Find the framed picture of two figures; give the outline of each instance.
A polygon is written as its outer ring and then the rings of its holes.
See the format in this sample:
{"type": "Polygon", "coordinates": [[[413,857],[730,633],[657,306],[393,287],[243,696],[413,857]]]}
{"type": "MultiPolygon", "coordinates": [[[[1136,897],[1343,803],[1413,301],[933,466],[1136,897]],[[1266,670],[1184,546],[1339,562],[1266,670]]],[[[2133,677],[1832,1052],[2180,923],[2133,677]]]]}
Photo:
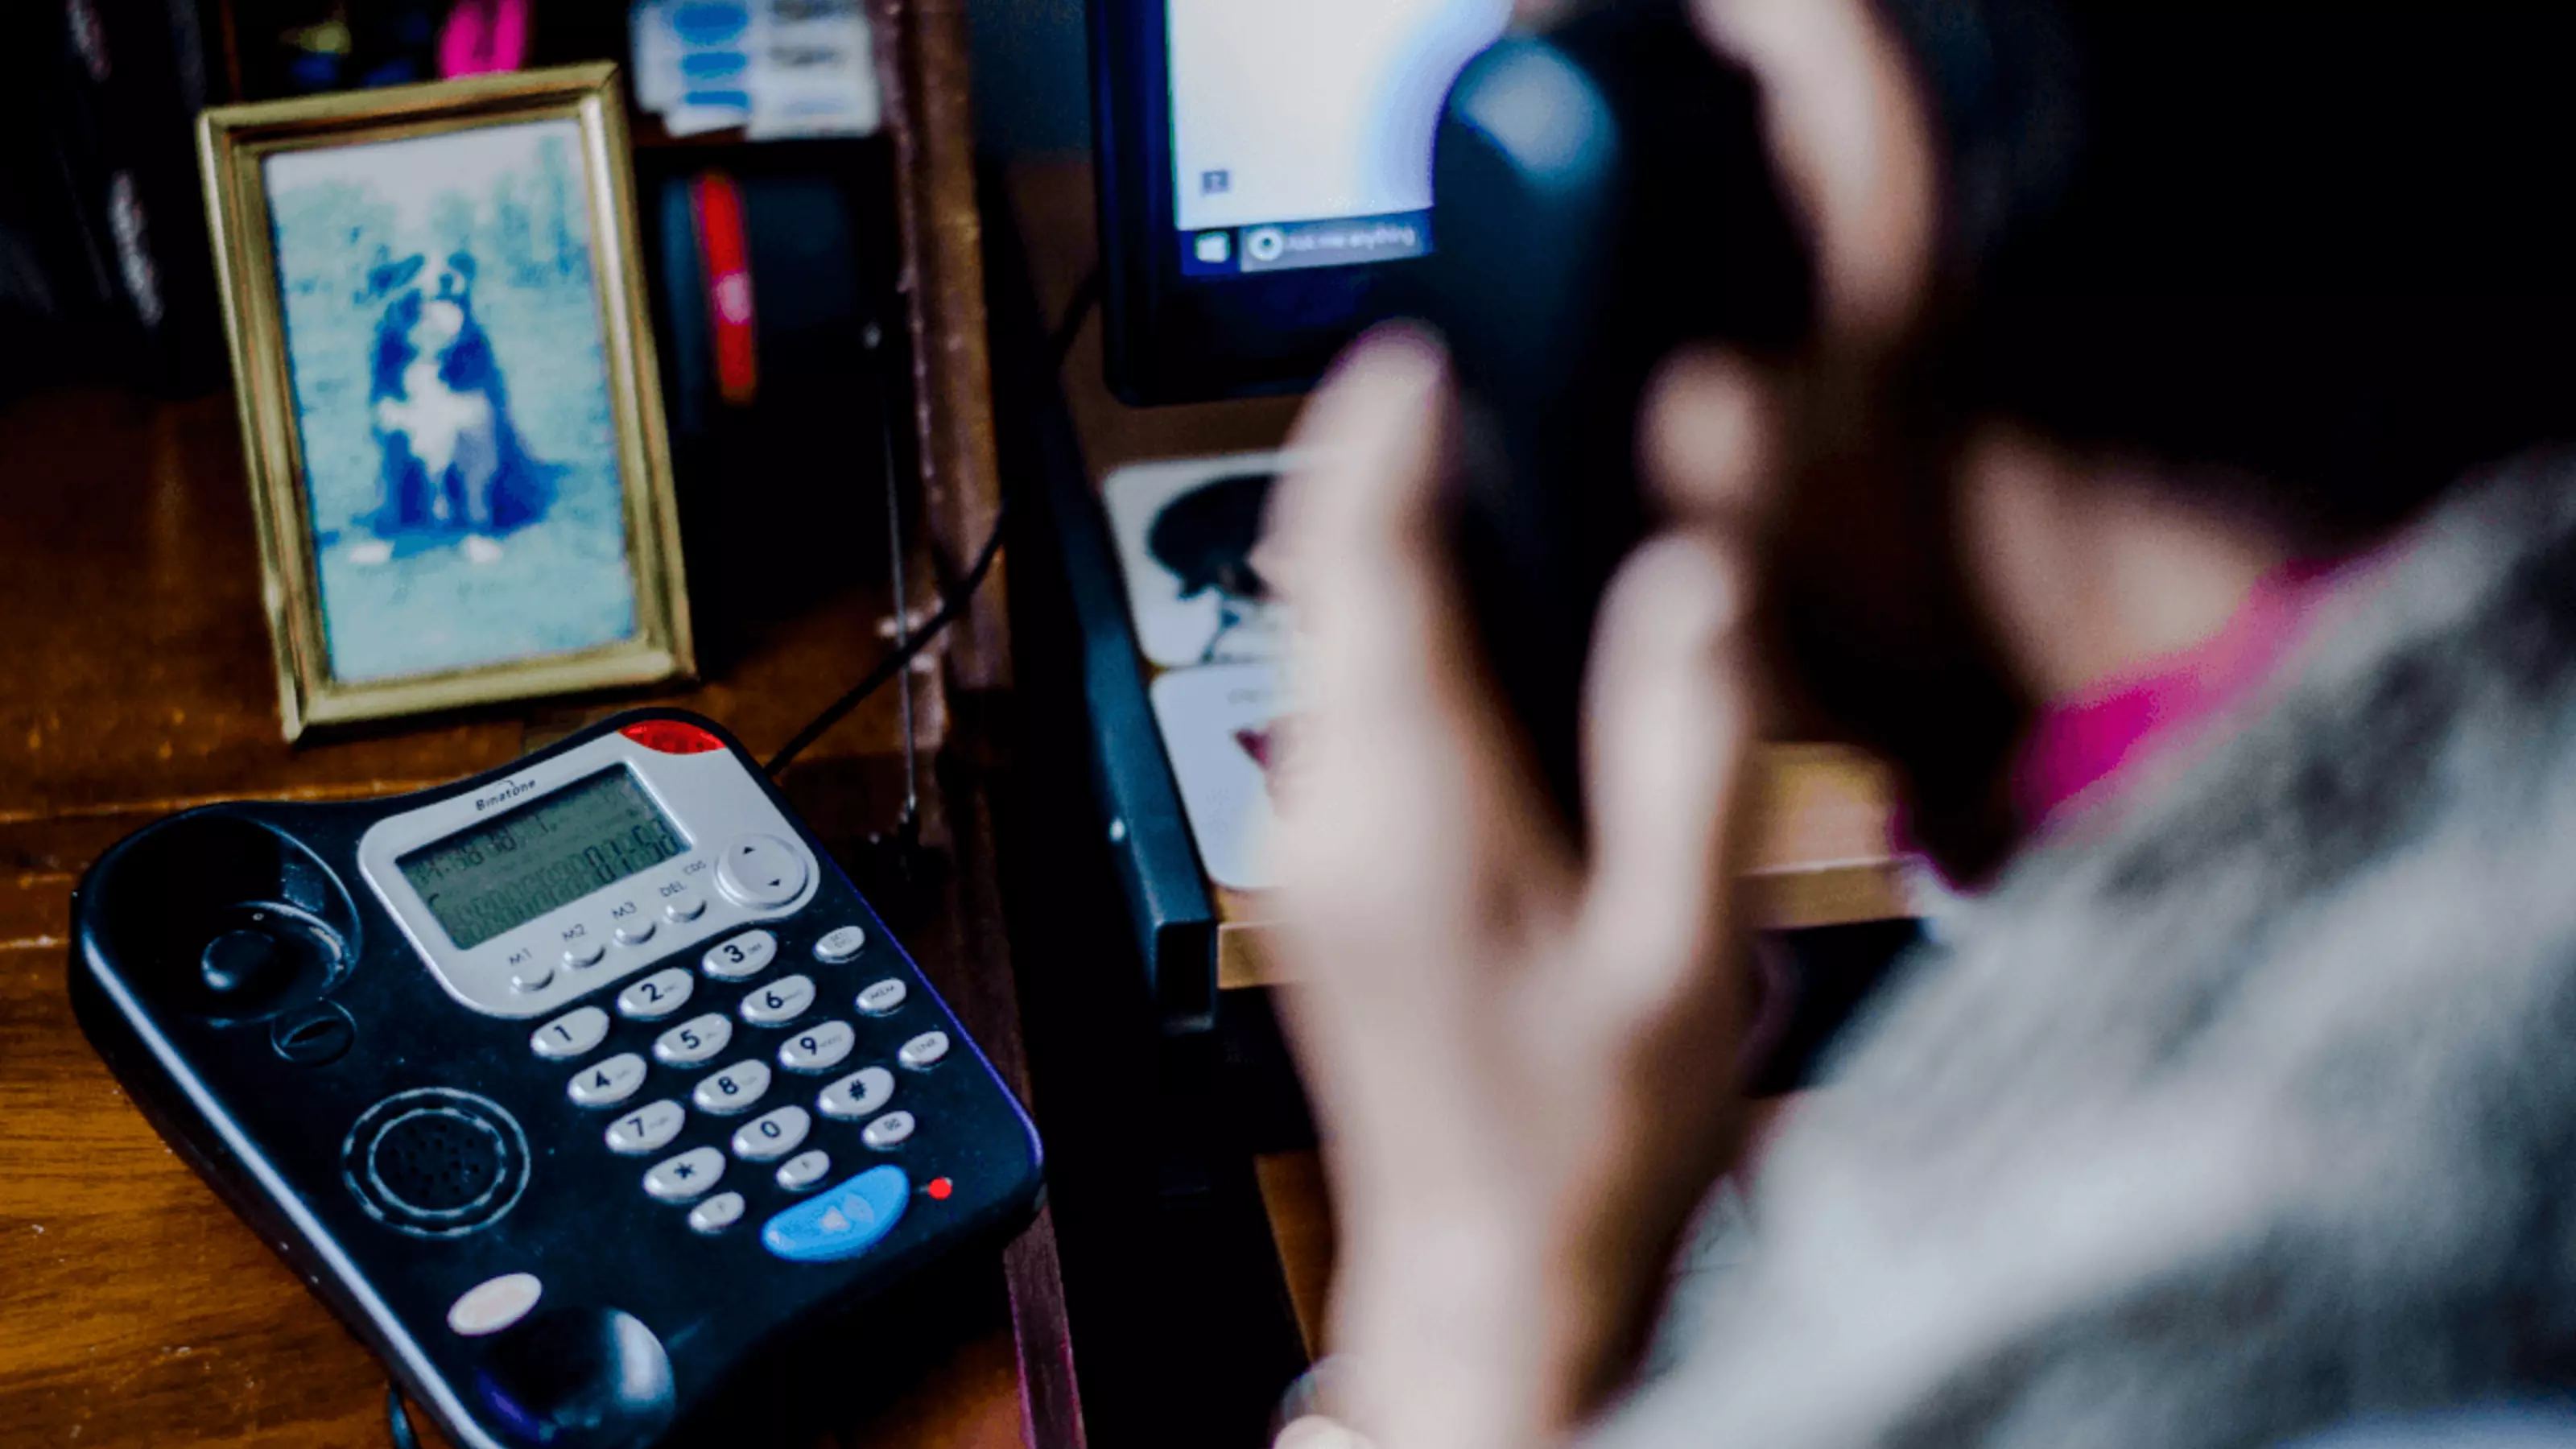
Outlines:
{"type": "Polygon", "coordinates": [[[313,726],[688,677],[694,665],[668,451],[639,268],[624,116],[613,66],[593,65],[208,110],[198,137],[247,453],[287,737],[313,726]]]}

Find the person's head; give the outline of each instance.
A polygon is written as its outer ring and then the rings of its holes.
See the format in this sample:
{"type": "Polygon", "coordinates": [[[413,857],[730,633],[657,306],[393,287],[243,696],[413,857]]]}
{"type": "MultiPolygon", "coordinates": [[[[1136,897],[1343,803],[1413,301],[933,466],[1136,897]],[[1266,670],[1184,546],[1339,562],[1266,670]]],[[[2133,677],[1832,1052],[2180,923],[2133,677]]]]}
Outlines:
{"type": "MultiPolygon", "coordinates": [[[[2546,161],[2570,129],[2549,110],[2576,18],[2472,0],[2363,5],[2280,0],[2214,5],[2085,0],[1694,0],[1704,33],[1762,81],[1774,153],[1819,262],[1820,337],[1786,384],[1788,484],[1768,507],[1785,672],[1808,704],[1905,768],[1923,841],[1969,876],[1992,864],[2013,834],[2002,769],[2034,703],[2070,682],[2040,666],[2069,622],[2008,596],[2035,517],[2100,500],[2087,525],[2264,535],[2286,553],[2330,553],[2384,534],[2465,473],[2576,429],[2576,307],[2556,270],[2576,262],[2576,240],[2546,161]]],[[[1648,429],[1672,451],[1726,429],[1725,370],[1682,365],[1667,379],[1648,429]]],[[[1667,470],[1670,508],[1738,513],[1745,501],[1721,486],[1695,494],[1688,466],[1667,470]]]]}

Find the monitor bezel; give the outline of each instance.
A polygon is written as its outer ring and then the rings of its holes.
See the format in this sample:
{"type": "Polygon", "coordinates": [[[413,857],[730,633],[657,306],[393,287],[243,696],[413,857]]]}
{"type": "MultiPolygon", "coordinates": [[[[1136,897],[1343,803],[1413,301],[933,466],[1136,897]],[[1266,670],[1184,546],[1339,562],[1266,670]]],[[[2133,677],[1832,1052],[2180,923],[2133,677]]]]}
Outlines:
{"type": "Polygon", "coordinates": [[[1103,292],[1105,371],[1110,388],[1122,401],[1139,406],[1294,393],[1308,389],[1336,354],[1366,327],[1393,314],[1392,289],[1419,262],[1407,261],[1208,278],[1184,276],[1174,205],[1166,0],[1086,0],[1091,52],[1095,168],[1103,292]]]}

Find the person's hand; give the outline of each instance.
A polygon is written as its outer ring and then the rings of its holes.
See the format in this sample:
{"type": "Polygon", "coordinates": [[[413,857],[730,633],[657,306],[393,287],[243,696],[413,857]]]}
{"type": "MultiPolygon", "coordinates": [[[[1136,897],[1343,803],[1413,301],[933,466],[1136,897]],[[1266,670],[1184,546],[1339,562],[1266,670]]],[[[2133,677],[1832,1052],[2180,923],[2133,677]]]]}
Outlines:
{"type": "MultiPolygon", "coordinates": [[[[1343,1233],[1331,1346],[1348,1361],[1360,1426],[1383,1449],[1502,1449],[1543,1442],[1577,1422],[1623,1376],[1687,1217],[1731,1154],[1742,1115],[1735,1074],[1746,996],[1729,905],[1740,788],[1757,705],[1744,617],[1752,596],[1750,529],[1703,509],[1701,528],[1653,541],[1629,563],[1605,603],[1587,690],[1587,839],[1566,837],[1488,678],[1448,553],[1444,491],[1449,395],[1438,351],[1420,335],[1389,330],[1357,348],[1312,403],[1296,449],[1311,462],[1284,484],[1274,516],[1284,577],[1300,622],[1300,717],[1290,740],[1277,849],[1295,980],[1288,1014],[1325,1132],[1343,1233]]],[[[1647,460],[1665,483],[1705,499],[1758,497],[1762,409],[1742,370],[1705,363],[1682,369],[1647,460]]]]}

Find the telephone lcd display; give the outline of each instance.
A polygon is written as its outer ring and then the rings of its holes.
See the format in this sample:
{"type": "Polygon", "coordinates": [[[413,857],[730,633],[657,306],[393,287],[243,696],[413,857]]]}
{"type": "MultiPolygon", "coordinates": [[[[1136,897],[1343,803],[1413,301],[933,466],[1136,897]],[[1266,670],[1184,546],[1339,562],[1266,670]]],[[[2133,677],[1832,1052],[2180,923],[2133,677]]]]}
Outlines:
{"type": "Polygon", "coordinates": [[[627,768],[620,764],[397,859],[398,868],[457,947],[467,950],[599,889],[684,853],[689,845],[627,768]]]}

